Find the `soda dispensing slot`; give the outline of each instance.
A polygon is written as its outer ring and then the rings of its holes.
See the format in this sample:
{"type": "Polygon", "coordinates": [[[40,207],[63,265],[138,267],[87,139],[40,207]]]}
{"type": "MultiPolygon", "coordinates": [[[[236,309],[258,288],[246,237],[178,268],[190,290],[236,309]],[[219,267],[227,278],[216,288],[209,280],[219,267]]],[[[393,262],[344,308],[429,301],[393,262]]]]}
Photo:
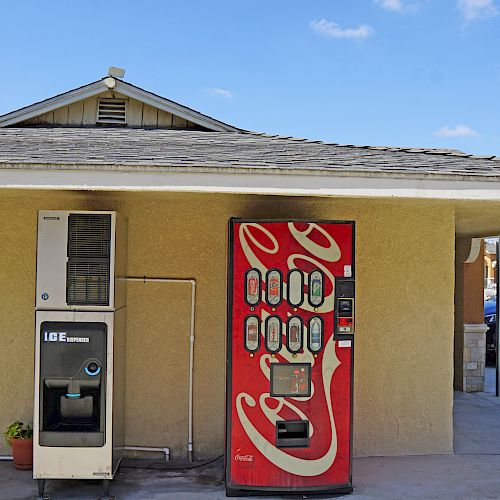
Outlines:
{"type": "Polygon", "coordinates": [[[288,302],[292,307],[296,307],[300,306],[303,302],[304,298],[304,276],[303,272],[299,269],[293,269],[288,272],[287,281],[287,298],[288,302]]]}
{"type": "Polygon", "coordinates": [[[248,270],[245,274],[245,293],[244,297],[247,304],[251,306],[255,306],[259,304],[261,300],[261,272],[257,269],[253,268],[248,270]]]}
{"type": "Polygon", "coordinates": [[[283,280],[281,271],[277,269],[269,269],[266,275],[266,301],[268,305],[273,307],[277,306],[281,303],[282,299],[283,280]]]}
{"type": "Polygon", "coordinates": [[[318,307],[322,305],[324,301],[324,276],[322,271],[318,269],[314,269],[309,275],[309,280],[308,285],[309,293],[308,291],[309,301],[310,305],[314,307],[318,307]]]}
{"type": "Polygon", "coordinates": [[[244,324],[245,336],[245,347],[248,351],[253,352],[257,351],[260,346],[261,331],[260,333],[260,321],[257,315],[250,315],[245,318],[244,324]]]}
{"type": "Polygon", "coordinates": [[[276,421],[276,445],[278,448],[291,447],[309,447],[309,421],[305,420],[298,420],[294,421],[276,421]]]}
{"type": "Polygon", "coordinates": [[[265,338],[266,348],[270,353],[275,353],[281,350],[282,344],[282,321],[278,316],[272,315],[267,318],[265,322],[265,338]]]}
{"type": "Polygon", "coordinates": [[[298,316],[293,316],[288,319],[287,324],[287,332],[286,334],[287,348],[290,352],[295,353],[302,351],[303,341],[303,324],[302,319],[298,316]]]}
{"type": "Polygon", "coordinates": [[[310,318],[309,322],[308,333],[308,347],[311,352],[316,353],[320,351],[323,347],[323,334],[324,326],[323,319],[319,316],[315,316],[310,318]]]}

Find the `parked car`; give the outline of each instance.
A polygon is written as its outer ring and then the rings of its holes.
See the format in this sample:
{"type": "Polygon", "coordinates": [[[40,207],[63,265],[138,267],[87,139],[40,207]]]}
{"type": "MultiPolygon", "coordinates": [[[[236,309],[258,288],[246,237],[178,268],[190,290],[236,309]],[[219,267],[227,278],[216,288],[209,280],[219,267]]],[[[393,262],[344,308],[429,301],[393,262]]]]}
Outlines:
{"type": "Polygon", "coordinates": [[[494,365],[496,361],[496,297],[492,297],[484,302],[484,321],[488,328],[486,335],[486,364],[494,365]]]}

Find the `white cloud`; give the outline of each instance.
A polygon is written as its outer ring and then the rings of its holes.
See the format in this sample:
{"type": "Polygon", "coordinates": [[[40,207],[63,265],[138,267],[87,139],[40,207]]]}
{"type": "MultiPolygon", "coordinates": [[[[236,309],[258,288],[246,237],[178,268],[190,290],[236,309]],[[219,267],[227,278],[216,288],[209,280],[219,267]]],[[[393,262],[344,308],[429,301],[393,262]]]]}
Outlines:
{"type": "Polygon", "coordinates": [[[473,136],[477,136],[480,134],[468,126],[464,125],[457,125],[451,129],[447,125],[442,127],[438,130],[434,132],[434,135],[445,137],[456,137],[473,136]]]}
{"type": "Polygon", "coordinates": [[[491,17],[498,15],[499,12],[496,6],[492,0],[458,0],[458,8],[467,23],[478,19],[483,19],[491,17]]]}
{"type": "Polygon", "coordinates": [[[383,9],[395,12],[401,13],[415,13],[419,11],[422,2],[415,0],[375,0],[373,1],[383,9]]]}
{"type": "Polygon", "coordinates": [[[218,88],[208,88],[207,91],[209,94],[217,96],[221,96],[227,99],[231,99],[233,97],[233,93],[230,91],[226,89],[218,88]]]}
{"type": "Polygon", "coordinates": [[[310,23],[311,28],[317,33],[334,38],[347,38],[362,39],[367,38],[373,34],[374,30],[368,25],[361,25],[356,28],[349,28],[343,29],[336,23],[322,19],[318,21],[315,20],[310,23]]]}
{"type": "Polygon", "coordinates": [[[400,11],[403,9],[403,5],[401,0],[376,0],[374,1],[384,9],[395,11],[400,11]]]}

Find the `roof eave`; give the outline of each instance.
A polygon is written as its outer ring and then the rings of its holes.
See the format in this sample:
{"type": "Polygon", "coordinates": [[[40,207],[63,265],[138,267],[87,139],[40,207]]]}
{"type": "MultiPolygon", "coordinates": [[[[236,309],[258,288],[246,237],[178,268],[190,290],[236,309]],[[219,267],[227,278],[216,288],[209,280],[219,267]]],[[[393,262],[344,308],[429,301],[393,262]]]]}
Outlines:
{"type": "Polygon", "coordinates": [[[49,170],[54,171],[108,171],[128,173],[153,172],[162,173],[177,172],[202,174],[245,175],[260,175],[326,177],[333,178],[339,177],[357,179],[361,178],[370,179],[388,179],[414,181],[418,182],[449,181],[464,183],[471,182],[487,183],[492,182],[500,182],[500,175],[495,173],[489,174],[479,173],[475,174],[471,173],[461,174],[454,172],[440,172],[400,171],[396,172],[361,170],[351,170],[342,168],[336,169],[321,167],[314,167],[306,168],[298,167],[290,168],[277,166],[271,167],[260,167],[253,165],[246,166],[242,165],[219,166],[211,165],[198,165],[182,166],[169,164],[151,165],[127,163],[73,163],[69,162],[61,163],[31,162],[0,162],[0,173],[5,169],[49,170]]]}
{"type": "Polygon", "coordinates": [[[5,127],[17,124],[28,119],[53,111],[57,109],[94,96],[109,90],[102,79],[100,80],[78,88],[17,110],[11,112],[4,115],[0,116],[0,127],[5,127]]]}
{"type": "Polygon", "coordinates": [[[500,201],[500,177],[494,182],[473,182],[465,183],[458,179],[428,179],[392,178],[388,176],[380,176],[326,175],[304,175],[304,172],[294,172],[284,176],[277,171],[255,172],[250,176],[244,172],[199,170],[195,168],[153,170],[143,168],[123,175],[123,171],[115,165],[110,165],[111,170],[104,170],[102,165],[97,168],[89,165],[86,169],[71,164],[59,169],[52,165],[52,169],[43,168],[12,168],[13,164],[10,168],[0,168],[0,189],[36,189],[90,191],[196,192],[275,195],[294,196],[331,196],[385,198],[409,198],[488,201],[500,201]]]}
{"type": "Polygon", "coordinates": [[[142,89],[121,80],[117,79],[114,90],[129,97],[143,102],[147,104],[185,119],[191,122],[217,132],[241,132],[241,129],[234,127],[202,114],[185,106],[142,89]]]}

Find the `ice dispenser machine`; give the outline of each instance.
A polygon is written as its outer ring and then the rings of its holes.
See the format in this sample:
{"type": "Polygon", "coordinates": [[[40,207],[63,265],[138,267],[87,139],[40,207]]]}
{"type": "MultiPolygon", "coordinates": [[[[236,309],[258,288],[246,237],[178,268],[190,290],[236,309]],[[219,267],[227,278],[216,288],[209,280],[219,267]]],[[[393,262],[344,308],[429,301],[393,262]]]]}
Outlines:
{"type": "Polygon", "coordinates": [[[103,479],[105,497],[122,456],[124,444],[125,344],[126,304],[127,220],[115,212],[97,211],[40,211],[38,217],[35,349],[35,392],[33,430],[34,452],[33,475],[38,481],[39,495],[43,496],[45,479],[103,479]]]}

